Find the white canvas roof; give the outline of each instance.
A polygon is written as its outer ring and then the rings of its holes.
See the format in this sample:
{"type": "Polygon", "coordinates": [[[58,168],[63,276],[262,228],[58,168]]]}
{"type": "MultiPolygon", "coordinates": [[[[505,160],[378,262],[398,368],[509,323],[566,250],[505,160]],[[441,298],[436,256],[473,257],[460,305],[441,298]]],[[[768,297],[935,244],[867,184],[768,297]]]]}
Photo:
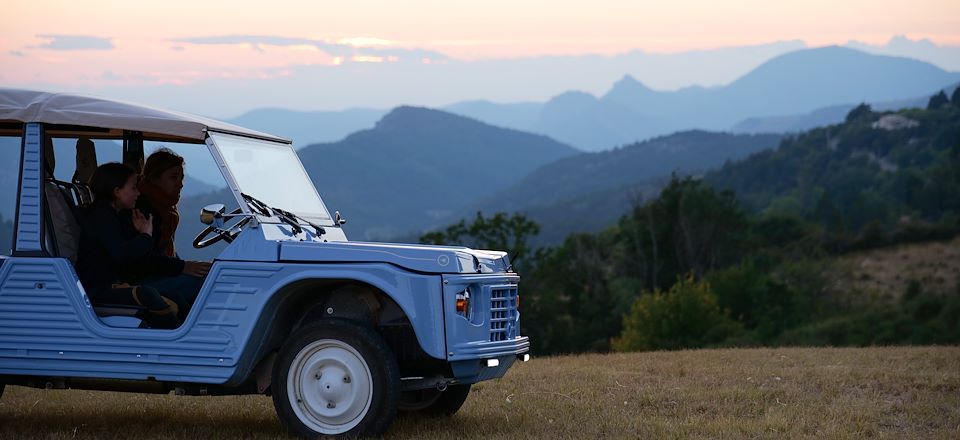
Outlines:
{"type": "Polygon", "coordinates": [[[228,133],[291,144],[290,140],[223,122],[195,115],[123,102],[74,94],[45,92],[5,88],[0,88],[0,121],[34,122],[137,131],[143,132],[146,138],[156,135],[163,137],[177,137],[204,141],[207,130],[228,133]]]}

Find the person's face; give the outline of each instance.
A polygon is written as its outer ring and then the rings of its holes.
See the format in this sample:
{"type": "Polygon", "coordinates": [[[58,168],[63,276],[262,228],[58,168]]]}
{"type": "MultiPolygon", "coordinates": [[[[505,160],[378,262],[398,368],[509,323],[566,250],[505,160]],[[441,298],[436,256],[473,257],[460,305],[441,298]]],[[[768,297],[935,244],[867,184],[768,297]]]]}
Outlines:
{"type": "Polygon", "coordinates": [[[156,178],[151,180],[152,183],[158,187],[164,192],[170,196],[179,198],[183,187],[184,175],[184,171],[182,166],[175,166],[164,171],[156,178]]]}
{"type": "Polygon", "coordinates": [[[117,208],[122,209],[133,209],[140,194],[137,188],[137,175],[133,175],[128,178],[125,184],[121,187],[114,189],[115,203],[117,208]]]}

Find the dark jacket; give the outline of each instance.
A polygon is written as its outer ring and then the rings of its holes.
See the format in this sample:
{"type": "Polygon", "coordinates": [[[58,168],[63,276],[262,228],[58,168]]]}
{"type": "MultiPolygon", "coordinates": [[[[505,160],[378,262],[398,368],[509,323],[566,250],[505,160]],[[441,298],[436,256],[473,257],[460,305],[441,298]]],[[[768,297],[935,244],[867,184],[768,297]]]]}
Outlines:
{"type": "Polygon", "coordinates": [[[139,233],[133,226],[130,211],[117,212],[109,204],[95,203],[83,215],[81,220],[82,230],[77,266],[78,274],[83,285],[87,289],[104,288],[116,283],[128,283],[135,284],[144,278],[174,276],[182,272],[184,264],[183,260],[163,256],[155,249],[153,239],[148,235],[139,233]]]}

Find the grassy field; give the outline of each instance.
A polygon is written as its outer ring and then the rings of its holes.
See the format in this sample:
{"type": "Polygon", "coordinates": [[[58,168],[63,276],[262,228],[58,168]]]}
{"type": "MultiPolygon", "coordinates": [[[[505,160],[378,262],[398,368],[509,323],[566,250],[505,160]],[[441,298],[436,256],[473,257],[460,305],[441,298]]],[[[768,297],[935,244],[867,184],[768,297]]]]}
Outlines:
{"type": "MultiPolygon", "coordinates": [[[[463,409],[452,418],[436,419],[398,418],[386,438],[468,439],[473,438],[824,438],[960,438],[960,347],[901,347],[897,348],[817,348],[703,350],[539,358],[513,368],[505,378],[476,385],[463,409]]],[[[10,386],[0,401],[0,439],[32,438],[165,439],[210,438],[287,439],[276,418],[270,398],[262,396],[226,397],[186,397],[77,391],[48,391],[10,386]]]]}

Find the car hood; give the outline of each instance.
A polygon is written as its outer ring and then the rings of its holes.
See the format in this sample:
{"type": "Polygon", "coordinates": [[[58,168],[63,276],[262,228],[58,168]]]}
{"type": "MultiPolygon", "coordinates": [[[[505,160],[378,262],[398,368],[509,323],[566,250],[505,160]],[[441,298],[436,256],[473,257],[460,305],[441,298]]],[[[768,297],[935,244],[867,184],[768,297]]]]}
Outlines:
{"type": "Polygon", "coordinates": [[[476,250],[464,247],[405,244],[361,242],[282,242],[280,246],[280,260],[300,262],[384,262],[415,271],[429,273],[490,273],[507,272],[513,270],[506,252],[482,250],[476,250]]]}

